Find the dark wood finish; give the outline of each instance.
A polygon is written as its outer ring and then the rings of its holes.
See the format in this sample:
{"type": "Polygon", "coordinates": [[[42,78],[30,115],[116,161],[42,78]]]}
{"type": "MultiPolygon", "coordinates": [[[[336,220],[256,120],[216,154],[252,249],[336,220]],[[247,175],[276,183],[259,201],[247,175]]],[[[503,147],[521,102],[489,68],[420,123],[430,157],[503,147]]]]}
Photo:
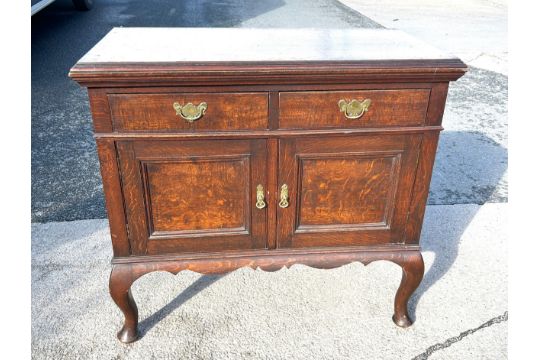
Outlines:
{"type": "Polygon", "coordinates": [[[409,213],[404,240],[405,242],[410,244],[419,243],[420,238],[421,226],[429,193],[429,184],[431,180],[432,171],[434,163],[439,134],[438,132],[430,132],[423,136],[421,152],[415,173],[415,182],[409,207],[409,213]]]}
{"type": "Polygon", "coordinates": [[[279,123],[281,128],[289,129],[346,128],[369,127],[418,126],[424,123],[430,93],[430,89],[397,89],[395,90],[370,90],[348,91],[286,92],[280,93],[280,110],[279,123]],[[359,119],[348,119],[339,109],[337,102],[342,99],[348,101],[355,99],[361,101],[368,98],[372,101],[368,111],[359,119]]]}
{"type": "Polygon", "coordinates": [[[394,314],[392,318],[396,325],[403,327],[407,327],[413,324],[410,318],[407,307],[408,301],[410,297],[418,287],[424,275],[424,262],[421,254],[418,250],[417,252],[409,252],[402,254],[400,261],[396,263],[402,267],[402,279],[399,287],[396,293],[394,304],[394,314]]]}
{"type": "Polygon", "coordinates": [[[280,107],[279,104],[279,94],[277,91],[273,91],[269,93],[269,129],[274,130],[278,128],[279,126],[279,112],[278,112],[280,107]]]}
{"type": "Polygon", "coordinates": [[[300,62],[288,64],[270,65],[246,64],[197,66],[197,65],[162,64],[150,67],[146,64],[102,64],[98,66],[91,64],[79,64],[71,70],[70,75],[82,85],[89,87],[121,87],[128,86],[141,87],[148,86],[148,81],[152,79],[153,85],[168,86],[184,86],[188,84],[203,86],[258,84],[278,85],[283,84],[319,84],[329,82],[335,84],[370,83],[416,82],[453,81],[462,76],[466,69],[463,63],[458,60],[435,61],[426,63],[419,61],[375,61],[360,63],[327,62],[315,63],[300,62]]]}
{"type": "MultiPolygon", "coordinates": [[[[144,87],[107,87],[104,93],[105,97],[111,94],[159,94],[182,93],[186,94],[191,93],[215,93],[256,92],[269,92],[269,98],[274,92],[279,98],[279,92],[308,91],[329,91],[334,90],[339,91],[352,90],[350,91],[365,90],[418,89],[426,89],[430,90],[439,84],[448,84],[436,81],[434,82],[413,82],[399,81],[401,82],[381,83],[366,82],[356,83],[336,83],[302,84],[297,84],[293,82],[286,84],[244,84],[240,87],[236,85],[215,85],[210,87],[202,85],[195,85],[191,86],[187,85],[162,86],[149,83],[144,87]]],[[[97,94],[101,93],[102,88],[92,88],[88,90],[97,90],[97,94]]]]}
{"type": "Polygon", "coordinates": [[[220,93],[179,93],[177,94],[110,94],[109,99],[114,129],[121,132],[126,131],[212,131],[226,129],[231,130],[266,129],[268,125],[268,93],[232,93],[228,94],[220,93]],[[204,115],[199,119],[193,122],[189,122],[177,115],[173,105],[176,101],[182,105],[189,103],[197,105],[203,102],[207,103],[208,107],[204,115]]]}
{"type": "Polygon", "coordinates": [[[277,245],[277,201],[278,175],[279,139],[268,139],[267,142],[268,149],[267,156],[268,172],[266,193],[267,203],[266,209],[268,216],[267,220],[268,228],[267,227],[268,245],[268,249],[275,249],[277,245]]]}
{"type": "Polygon", "coordinates": [[[407,311],[407,302],[423,278],[424,265],[418,245],[449,81],[458,79],[467,68],[459,59],[449,57],[394,30],[317,30],[165,29],[115,29],[71,69],[70,76],[88,88],[106,200],[114,254],[109,293],[124,315],[124,325],[117,336],[123,343],[137,340],[138,312],[130,290],[134,281],[151,271],[168,271],[175,274],[185,269],[207,274],[223,274],[245,266],[272,272],[297,263],[328,270],[357,260],[365,264],[378,260],[390,260],[403,268],[402,281],[396,293],[393,321],[404,328],[412,323],[407,311]],[[359,120],[346,119],[337,106],[338,99],[371,98],[371,108],[359,120]],[[197,104],[204,101],[209,105],[203,117],[190,124],[176,115],[172,102],[190,102],[197,104]],[[202,52],[187,52],[172,39],[201,40],[209,36],[215,45],[202,52]],[[281,184],[289,185],[288,207],[279,207],[281,184]],[[263,185],[264,208],[256,208],[258,184],[263,185]]]}
{"type": "Polygon", "coordinates": [[[442,130],[442,126],[383,128],[352,129],[343,129],[305,130],[280,130],[258,131],[241,132],[237,131],[224,131],[208,133],[176,133],[146,134],[142,133],[138,134],[130,133],[102,133],[93,135],[95,138],[110,139],[114,139],[118,140],[125,139],[182,139],[186,140],[191,139],[203,139],[207,140],[214,139],[241,139],[276,138],[281,139],[302,137],[303,138],[319,138],[328,135],[334,135],[346,137],[361,134],[416,134],[442,130]]]}
{"type": "Polygon", "coordinates": [[[189,270],[204,274],[221,274],[230,272],[243,267],[273,272],[297,264],[301,264],[320,269],[333,269],[357,261],[367,265],[374,261],[384,260],[393,262],[402,267],[403,271],[401,282],[395,296],[393,321],[400,327],[409,327],[412,323],[407,308],[408,300],[421,281],[424,270],[424,264],[420,251],[416,248],[402,248],[398,250],[373,247],[364,249],[354,248],[318,249],[308,251],[304,249],[286,252],[279,250],[249,255],[235,254],[225,255],[220,253],[214,257],[210,254],[204,257],[181,258],[171,259],[153,259],[153,261],[140,261],[118,262],[113,265],[110,282],[111,296],[124,314],[125,320],[124,325],[118,334],[118,338],[123,342],[131,342],[137,339],[137,326],[138,310],[131,294],[130,287],[135,280],[148,273],[155,271],[165,271],[176,274],[184,270],[189,270]]]}
{"type": "Polygon", "coordinates": [[[259,183],[266,188],[266,142],[262,140],[217,140],[212,142],[196,141],[185,142],[173,141],[140,141],[118,142],[118,158],[125,196],[125,206],[132,250],[132,254],[156,254],[172,252],[195,252],[266,248],[266,209],[256,209],[256,188],[259,183]]]}
{"type": "Polygon", "coordinates": [[[109,286],[110,294],[113,300],[123,313],[125,318],[124,325],[118,333],[117,336],[120,341],[124,343],[129,343],[137,340],[139,336],[137,329],[138,321],[138,309],[131,292],[131,286],[135,280],[139,277],[138,274],[134,273],[132,266],[121,266],[113,265],[110,277],[109,286]]]}
{"type": "Polygon", "coordinates": [[[431,90],[430,103],[427,114],[426,119],[426,126],[441,126],[443,116],[448,88],[448,83],[434,83],[431,90]]]}
{"type": "Polygon", "coordinates": [[[89,96],[90,108],[91,109],[94,127],[94,131],[97,133],[106,132],[104,133],[113,132],[113,127],[111,119],[109,102],[106,90],[102,89],[89,88],[88,91],[89,96]]]}
{"type": "Polygon", "coordinates": [[[97,148],[100,164],[100,168],[105,195],[105,199],[109,222],[114,257],[130,256],[131,252],[125,220],[124,203],[121,180],[117,163],[117,156],[115,142],[111,140],[103,139],[97,139],[97,148]]]}
{"type": "Polygon", "coordinates": [[[407,217],[421,137],[417,135],[390,135],[376,136],[366,135],[353,137],[331,137],[323,139],[301,139],[283,140],[280,155],[280,184],[289,184],[290,206],[279,211],[278,222],[279,235],[278,247],[344,246],[403,242],[403,238],[407,217]]]}

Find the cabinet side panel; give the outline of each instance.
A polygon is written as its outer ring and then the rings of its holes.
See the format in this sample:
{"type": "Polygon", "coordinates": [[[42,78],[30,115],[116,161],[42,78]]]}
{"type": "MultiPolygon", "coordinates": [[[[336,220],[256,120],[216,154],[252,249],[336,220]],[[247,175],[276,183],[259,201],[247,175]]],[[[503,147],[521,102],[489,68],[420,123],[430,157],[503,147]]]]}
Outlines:
{"type": "Polygon", "coordinates": [[[432,126],[441,125],[442,120],[444,111],[448,88],[448,83],[446,82],[444,83],[435,83],[432,88],[430,96],[428,108],[425,122],[427,126],[432,126]]]}
{"type": "Polygon", "coordinates": [[[90,105],[93,121],[95,133],[106,132],[110,132],[113,130],[107,93],[104,89],[94,89],[90,88],[88,91],[90,105]]]}
{"type": "Polygon", "coordinates": [[[97,139],[97,150],[99,158],[102,179],[105,197],[114,256],[128,256],[130,253],[130,249],[125,220],[124,205],[118,168],[117,163],[115,144],[112,140],[97,139]]]}
{"type": "Polygon", "coordinates": [[[409,213],[405,231],[405,243],[410,244],[419,244],[420,235],[427,201],[429,193],[429,189],[438,141],[439,136],[439,132],[426,132],[423,137],[416,173],[416,176],[409,208],[409,213]]]}

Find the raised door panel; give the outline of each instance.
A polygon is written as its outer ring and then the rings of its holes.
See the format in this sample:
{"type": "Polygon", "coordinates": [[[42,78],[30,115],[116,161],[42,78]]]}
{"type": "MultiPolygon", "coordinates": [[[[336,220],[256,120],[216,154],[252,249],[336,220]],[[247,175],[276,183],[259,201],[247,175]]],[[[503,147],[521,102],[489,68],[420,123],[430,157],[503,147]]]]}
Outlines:
{"type": "Polygon", "coordinates": [[[278,209],[278,247],[314,247],[367,245],[403,242],[408,210],[421,139],[421,135],[368,135],[347,137],[331,137],[324,139],[288,139],[280,142],[280,164],[279,185],[287,184],[289,190],[287,207],[278,209]]]}
{"type": "Polygon", "coordinates": [[[266,248],[266,209],[256,209],[256,189],[258,184],[266,187],[266,142],[262,140],[243,140],[185,141],[164,140],[160,141],[123,141],[117,142],[132,255],[190,252],[206,252],[266,248]]]}

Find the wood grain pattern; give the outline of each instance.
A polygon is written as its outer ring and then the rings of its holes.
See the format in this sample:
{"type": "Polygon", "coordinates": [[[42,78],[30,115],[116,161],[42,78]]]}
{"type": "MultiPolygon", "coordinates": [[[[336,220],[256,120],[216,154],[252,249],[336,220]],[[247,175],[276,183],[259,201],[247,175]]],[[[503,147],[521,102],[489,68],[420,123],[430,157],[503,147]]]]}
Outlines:
{"type": "Polygon", "coordinates": [[[426,126],[439,126],[441,125],[444,112],[446,99],[448,90],[448,83],[442,81],[442,83],[434,83],[431,92],[428,109],[426,117],[426,126]]]}
{"type": "Polygon", "coordinates": [[[280,128],[290,129],[301,128],[309,129],[328,128],[384,127],[393,126],[418,126],[424,123],[430,92],[426,89],[402,89],[398,90],[376,90],[342,91],[292,92],[280,92],[280,111],[279,120],[280,128]],[[360,119],[347,119],[343,113],[339,111],[338,102],[341,98],[347,101],[354,99],[361,101],[370,98],[372,102],[367,112],[360,119]]]}
{"type": "Polygon", "coordinates": [[[334,157],[322,155],[315,157],[300,156],[300,200],[299,204],[298,229],[308,229],[314,227],[309,225],[379,224],[383,226],[388,226],[388,214],[392,209],[392,204],[395,194],[395,182],[396,170],[399,166],[400,153],[387,156],[381,155],[358,155],[354,154],[340,154],[334,157]]]}
{"type": "Polygon", "coordinates": [[[376,128],[340,129],[316,129],[307,131],[299,129],[292,130],[288,130],[240,131],[228,131],[191,133],[109,133],[95,134],[94,137],[99,139],[120,140],[154,139],[155,140],[195,140],[242,139],[258,139],[263,138],[267,139],[306,138],[319,138],[327,136],[352,137],[358,135],[375,134],[379,135],[418,134],[433,132],[438,132],[442,130],[442,126],[433,126],[425,127],[416,126],[414,127],[376,128]]]}
{"type": "Polygon", "coordinates": [[[278,247],[300,247],[345,246],[404,242],[404,233],[414,178],[414,172],[420,148],[421,135],[366,135],[353,137],[330,137],[323,139],[289,139],[282,141],[283,145],[280,150],[280,184],[288,183],[290,196],[290,207],[278,210],[278,247]],[[345,160],[354,167],[358,167],[357,159],[364,157],[384,162],[389,157],[393,159],[391,167],[383,170],[384,166],[371,176],[361,171],[347,174],[335,169],[336,165],[327,171],[317,173],[313,171],[304,172],[301,164],[307,159],[312,169],[324,170],[328,160],[345,160]],[[386,214],[382,222],[368,223],[363,221],[363,216],[373,216],[362,212],[366,208],[379,209],[384,206],[385,210],[376,215],[386,214]],[[336,212],[331,221],[325,221],[316,213],[326,208],[336,212]],[[324,197],[327,193],[324,188],[337,179],[340,179],[332,192],[332,197],[324,197]],[[311,184],[306,188],[312,191],[317,201],[313,201],[310,194],[304,195],[302,184],[311,184]],[[377,182],[386,176],[386,188],[377,187],[377,182]],[[347,192],[337,191],[345,183],[352,189],[347,192]],[[357,209],[354,202],[363,198],[373,202],[373,204],[357,202],[357,209]],[[339,205],[348,204],[349,214],[339,212],[346,209],[339,205]],[[369,181],[374,181],[374,187],[361,187],[369,181]],[[371,191],[373,196],[363,197],[371,191]],[[302,214],[303,208],[307,208],[307,213],[302,214]],[[318,162],[322,160],[320,168],[318,162]],[[356,221],[350,223],[351,218],[356,221]]]}
{"type": "Polygon", "coordinates": [[[148,186],[148,208],[151,212],[152,236],[156,233],[177,232],[191,234],[203,231],[232,229],[239,230],[246,230],[249,223],[249,194],[245,194],[249,186],[249,157],[231,158],[217,157],[199,158],[185,161],[147,162],[143,163],[148,186]]]}
{"type": "Polygon", "coordinates": [[[123,201],[125,212],[125,221],[129,236],[130,250],[130,255],[143,255],[147,253],[147,239],[150,234],[145,211],[146,207],[143,189],[143,179],[141,171],[140,162],[136,160],[135,142],[117,142],[117,157],[118,165],[121,177],[122,189],[124,197],[123,201]]]}
{"type": "MultiPolygon", "coordinates": [[[[353,91],[364,90],[424,89],[431,90],[439,84],[445,84],[440,82],[402,82],[395,81],[390,83],[371,82],[351,83],[347,84],[341,83],[330,83],[326,82],[317,84],[297,84],[293,82],[282,84],[243,84],[240,86],[232,84],[216,85],[211,86],[201,85],[180,85],[168,86],[151,83],[147,83],[146,86],[139,86],[111,87],[96,89],[107,94],[163,94],[180,93],[184,94],[197,93],[257,93],[268,92],[270,98],[274,92],[279,98],[279,92],[310,91],[342,91],[349,90],[353,91]]],[[[274,108],[268,110],[279,110],[277,102],[274,108]]]]}
{"type": "Polygon", "coordinates": [[[191,93],[187,94],[181,93],[172,93],[170,94],[112,94],[108,95],[111,108],[112,120],[116,131],[196,131],[266,129],[268,125],[268,93],[191,93]],[[176,102],[182,105],[189,103],[197,105],[203,102],[207,103],[208,107],[205,113],[200,119],[193,122],[189,122],[177,115],[172,105],[176,102]]]}
{"type": "Polygon", "coordinates": [[[117,154],[115,142],[111,140],[101,139],[97,139],[96,142],[102,180],[108,217],[114,257],[130,256],[131,252],[125,220],[124,205],[124,201],[120,174],[117,164],[117,154]]]}
{"type": "Polygon", "coordinates": [[[269,91],[269,127],[267,127],[271,130],[276,130],[279,126],[279,92],[275,91],[271,91],[270,93],[269,91]]]}
{"type": "Polygon", "coordinates": [[[91,110],[94,128],[94,132],[98,133],[103,132],[112,132],[113,128],[110,111],[110,108],[106,89],[101,89],[89,88],[88,90],[90,109],[91,110]]]}
{"type": "Polygon", "coordinates": [[[155,254],[181,252],[196,252],[261,248],[266,248],[266,209],[257,209],[255,189],[258,184],[266,184],[266,142],[259,140],[230,140],[213,142],[143,141],[119,142],[119,159],[125,196],[126,211],[132,251],[133,255],[155,254]]]}
{"type": "Polygon", "coordinates": [[[279,139],[267,139],[267,173],[268,175],[267,180],[266,193],[267,205],[266,209],[267,213],[267,219],[268,229],[267,227],[268,245],[268,249],[275,249],[277,245],[277,202],[278,195],[277,191],[278,187],[278,173],[279,165],[278,167],[279,153],[279,139]]]}
{"type": "Polygon", "coordinates": [[[429,186],[431,179],[439,136],[438,131],[424,134],[421,147],[421,151],[415,174],[415,183],[409,207],[409,213],[405,235],[405,242],[411,244],[419,244],[423,220],[429,192],[429,186]]]}
{"type": "Polygon", "coordinates": [[[124,315],[124,324],[120,331],[117,334],[118,339],[124,343],[130,343],[137,340],[139,336],[137,327],[138,325],[138,309],[131,292],[131,287],[134,281],[140,276],[139,273],[134,273],[132,266],[113,266],[110,276],[109,283],[109,291],[112,298],[124,315]]]}

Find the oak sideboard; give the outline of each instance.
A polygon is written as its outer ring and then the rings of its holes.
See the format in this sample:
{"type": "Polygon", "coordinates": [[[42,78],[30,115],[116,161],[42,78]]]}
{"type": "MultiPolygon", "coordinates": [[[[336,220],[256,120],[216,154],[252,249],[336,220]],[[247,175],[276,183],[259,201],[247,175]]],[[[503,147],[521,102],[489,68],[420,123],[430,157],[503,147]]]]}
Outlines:
{"type": "Polygon", "coordinates": [[[272,271],[298,264],[327,269],[358,261],[366,264],[378,260],[389,260],[403,267],[402,279],[395,297],[393,321],[402,328],[411,325],[407,307],[408,300],[422,280],[424,269],[419,240],[449,82],[459,79],[467,69],[464,63],[399,31],[378,29],[332,29],[114,28],[70,70],[70,76],[88,89],[114,253],[109,293],[126,318],[118,337],[123,343],[137,340],[138,311],[130,289],[133,282],[152,270],[176,273],[186,269],[205,274],[226,273],[245,266],[272,271]]]}

